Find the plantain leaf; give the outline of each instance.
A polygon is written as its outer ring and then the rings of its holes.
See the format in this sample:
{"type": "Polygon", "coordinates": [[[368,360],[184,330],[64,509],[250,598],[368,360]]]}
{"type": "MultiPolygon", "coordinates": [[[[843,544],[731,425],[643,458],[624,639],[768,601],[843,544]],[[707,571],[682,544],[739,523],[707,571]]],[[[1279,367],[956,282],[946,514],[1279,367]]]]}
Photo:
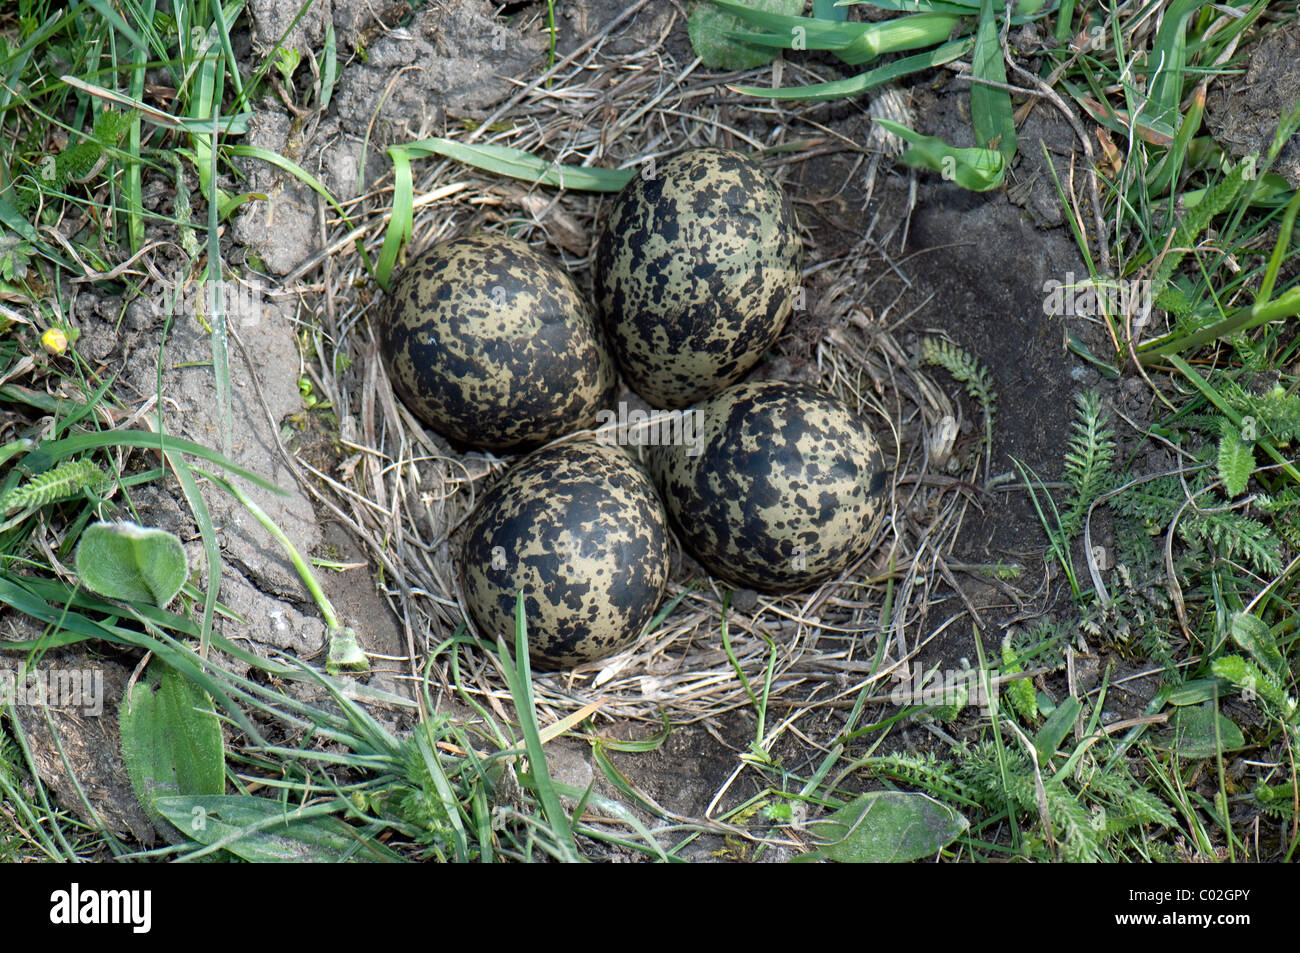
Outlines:
{"type": "Polygon", "coordinates": [[[155,803],[162,814],[193,840],[205,845],[221,844],[223,848],[250,862],[308,862],[331,863],[349,860],[398,859],[395,855],[338,818],[324,812],[335,808],[326,804],[318,815],[289,810],[279,802],[247,795],[175,796],[158,798],[155,803]]]}
{"type": "Polygon", "coordinates": [[[75,555],[76,570],[83,584],[98,595],[129,602],[148,603],[162,608],[169,604],[187,580],[188,565],[181,541],[174,535],[161,529],[147,528],[128,522],[91,524],[82,532],[75,555]]]}
{"type": "Polygon", "coordinates": [[[970,826],[965,817],[952,808],[924,794],[892,791],[879,791],[862,795],[816,824],[813,829],[820,846],[809,859],[823,858],[847,863],[907,862],[931,856],[963,834],[970,826]]]}
{"type": "Polygon", "coordinates": [[[1227,717],[1214,711],[1213,702],[1208,702],[1199,706],[1179,707],[1169,721],[1169,729],[1155,736],[1152,742],[1158,747],[1172,752],[1184,758],[1205,758],[1214,757],[1221,751],[1225,752],[1237,750],[1245,746],[1245,739],[1239,728],[1227,717]]]}
{"type": "Polygon", "coordinates": [[[157,827],[168,839],[177,839],[172,829],[154,805],[161,796],[222,794],[225,781],[224,743],[220,724],[209,695],[183,675],[159,661],[153,661],[144,679],[134,685],[119,709],[119,729],[125,766],[136,796],[157,827]]]}

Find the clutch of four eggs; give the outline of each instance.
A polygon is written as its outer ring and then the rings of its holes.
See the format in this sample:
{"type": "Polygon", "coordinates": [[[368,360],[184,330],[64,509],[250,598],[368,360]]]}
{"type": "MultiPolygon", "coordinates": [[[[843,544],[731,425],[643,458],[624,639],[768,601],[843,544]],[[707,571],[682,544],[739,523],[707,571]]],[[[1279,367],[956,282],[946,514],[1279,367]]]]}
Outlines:
{"type": "Polygon", "coordinates": [[[798,291],[803,251],[788,198],[756,162],[731,151],[698,149],[683,152],[632,180],[614,201],[594,257],[595,308],[557,261],[514,238],[482,232],[434,245],[411,260],[391,289],[379,320],[382,353],[397,394],[431,427],[461,445],[500,452],[522,452],[594,424],[615,398],[617,371],[653,407],[687,411],[676,441],[649,448],[647,469],[620,447],[585,434],[532,451],[482,496],[461,532],[457,564],[463,596],[484,637],[513,634],[516,593],[523,593],[532,657],[543,666],[567,666],[616,653],[638,638],[658,605],[669,571],[669,519],[689,551],[718,578],[761,591],[797,591],[842,571],[866,549],[878,529],[887,490],[883,458],[867,423],[836,397],[809,385],[778,381],[735,383],[755,366],[782,330],[798,291]]]}

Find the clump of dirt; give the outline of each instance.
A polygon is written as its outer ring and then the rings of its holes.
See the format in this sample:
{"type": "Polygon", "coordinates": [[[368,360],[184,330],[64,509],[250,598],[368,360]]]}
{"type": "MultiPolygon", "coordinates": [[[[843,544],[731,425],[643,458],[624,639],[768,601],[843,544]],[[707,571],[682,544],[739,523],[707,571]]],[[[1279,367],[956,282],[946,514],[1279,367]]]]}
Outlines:
{"type": "Polygon", "coordinates": [[[329,27],[333,27],[339,48],[343,51],[352,51],[363,47],[366,37],[379,24],[397,24],[410,9],[405,0],[373,0],[366,2],[351,0],[318,0],[306,6],[294,0],[251,0],[248,8],[252,25],[250,38],[254,52],[263,56],[272,55],[277,47],[298,52],[302,57],[319,56],[324,47],[329,27]]]}
{"type": "MultiPolygon", "coordinates": [[[[1253,153],[1266,156],[1277,133],[1280,118],[1292,110],[1300,98],[1300,21],[1293,19],[1270,32],[1251,52],[1244,74],[1232,81],[1216,83],[1206,97],[1206,121],[1215,138],[1233,155],[1244,156],[1253,153]]],[[[1284,177],[1292,187],[1300,187],[1300,132],[1296,132],[1285,145],[1271,170],[1284,177]]]]}
{"type": "MultiPolygon", "coordinates": [[[[54,792],[59,804],[96,829],[106,829],[121,837],[129,836],[148,847],[156,841],[154,829],[134,794],[120,750],[118,715],[132,672],[119,661],[80,645],[43,653],[21,678],[18,667],[8,665],[13,656],[0,660],[0,679],[4,679],[6,689],[15,689],[14,725],[20,725],[38,777],[54,792]]],[[[26,618],[9,613],[6,640],[40,637],[40,628],[26,618]]]]}

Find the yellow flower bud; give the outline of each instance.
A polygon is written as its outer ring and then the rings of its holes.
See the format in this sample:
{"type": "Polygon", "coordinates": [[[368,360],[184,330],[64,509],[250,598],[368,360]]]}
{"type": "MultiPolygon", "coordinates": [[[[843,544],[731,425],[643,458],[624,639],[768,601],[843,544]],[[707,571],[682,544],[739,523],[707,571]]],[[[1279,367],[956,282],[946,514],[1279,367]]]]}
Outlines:
{"type": "Polygon", "coordinates": [[[68,349],[68,337],[65,331],[59,328],[50,328],[41,335],[41,344],[48,353],[54,356],[61,356],[68,349]]]}

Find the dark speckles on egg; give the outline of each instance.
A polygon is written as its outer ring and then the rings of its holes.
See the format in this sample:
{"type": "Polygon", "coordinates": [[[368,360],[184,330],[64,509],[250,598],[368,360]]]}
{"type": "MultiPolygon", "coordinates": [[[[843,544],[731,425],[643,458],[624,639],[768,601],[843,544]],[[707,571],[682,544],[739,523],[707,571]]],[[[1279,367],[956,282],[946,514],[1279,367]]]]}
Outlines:
{"type": "Polygon", "coordinates": [[[501,634],[513,645],[516,593],[524,594],[531,656],[537,667],[565,667],[615,654],[638,638],[660,601],[669,571],[668,533],[662,505],[649,478],[624,451],[589,437],[577,437],[528,454],[489,489],[467,520],[459,548],[458,569],[462,592],[482,636],[491,641],[501,634]]]}
{"type": "Polygon", "coordinates": [[[692,456],[687,445],[652,447],[649,459],[668,511],[682,541],[712,573],[731,582],[760,591],[777,592],[802,590],[844,570],[874,543],[887,507],[889,484],[881,451],[867,423],[839,399],[811,385],[772,380],[738,384],[695,408],[698,455],[692,456]]]}
{"type": "Polygon", "coordinates": [[[752,369],[779,334],[788,317],[801,276],[802,248],[792,207],[783,192],[756,161],[734,152],[709,148],[684,151],[658,165],[652,178],[636,177],[616,198],[597,246],[594,264],[596,302],[629,385],[656,407],[682,408],[723,389],[752,369]]]}
{"type": "Polygon", "coordinates": [[[564,269],[554,260],[516,239],[492,233],[478,233],[434,245],[412,259],[393,285],[378,314],[381,349],[395,390],[419,417],[444,436],[474,447],[496,451],[523,450],[594,423],[597,411],[612,399],[616,372],[592,307],[564,269]]]}

